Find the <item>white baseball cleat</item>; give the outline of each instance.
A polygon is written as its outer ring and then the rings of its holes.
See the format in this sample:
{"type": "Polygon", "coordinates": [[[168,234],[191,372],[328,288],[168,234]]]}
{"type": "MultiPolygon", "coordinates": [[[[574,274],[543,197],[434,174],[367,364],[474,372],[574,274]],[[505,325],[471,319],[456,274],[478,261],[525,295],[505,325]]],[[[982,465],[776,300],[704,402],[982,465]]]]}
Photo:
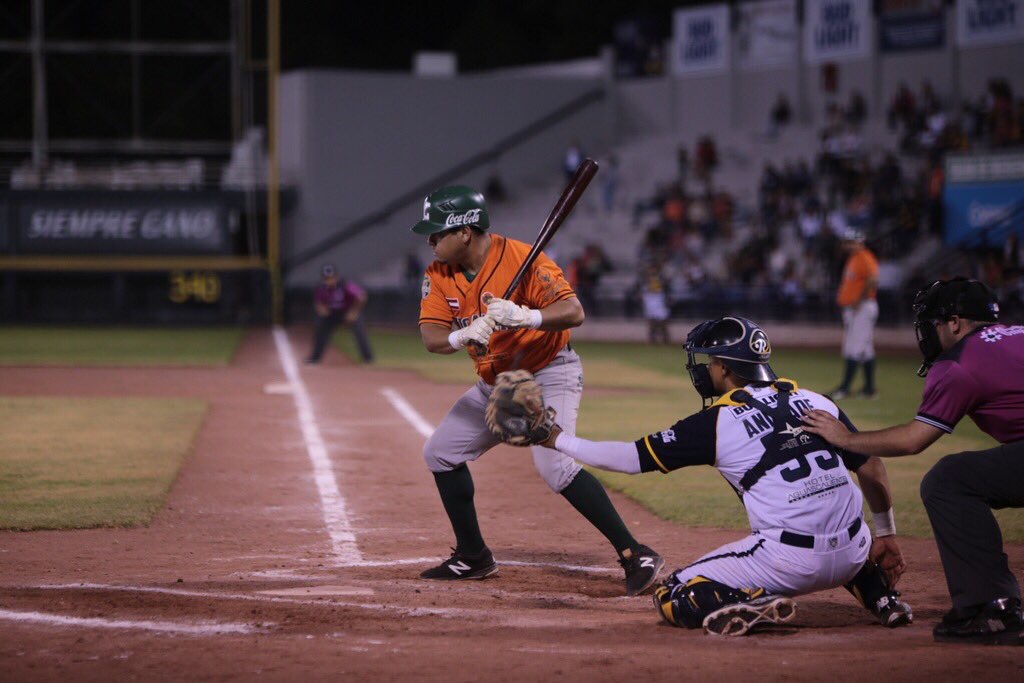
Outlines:
{"type": "Polygon", "coordinates": [[[733,604],[721,608],[708,615],[703,622],[704,629],[709,634],[725,636],[744,636],[754,627],[761,624],[783,624],[792,620],[796,614],[796,604],[791,598],[773,595],[768,595],[746,602],[733,604]]]}

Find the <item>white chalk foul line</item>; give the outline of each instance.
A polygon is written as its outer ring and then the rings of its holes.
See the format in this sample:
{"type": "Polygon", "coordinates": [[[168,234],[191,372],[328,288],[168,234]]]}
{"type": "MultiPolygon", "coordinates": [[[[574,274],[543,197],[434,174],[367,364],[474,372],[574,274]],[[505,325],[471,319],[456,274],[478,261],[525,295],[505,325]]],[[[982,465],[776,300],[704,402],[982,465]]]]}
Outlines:
{"type": "Polygon", "coordinates": [[[438,616],[448,618],[460,618],[489,615],[490,611],[460,608],[414,607],[402,607],[380,603],[370,603],[341,600],[328,596],[317,599],[308,599],[254,594],[167,588],[148,586],[130,586],[90,583],[78,583],[76,584],[49,584],[20,587],[36,590],[88,590],[135,593],[152,593],[194,598],[309,605],[320,605],[329,604],[342,607],[393,613],[408,616],[438,616]]]}
{"type": "Polygon", "coordinates": [[[339,489],[316,419],[309,394],[300,374],[285,329],[276,326],[272,332],[281,364],[292,390],[292,394],[308,456],[312,464],[325,524],[330,537],[336,562],[340,564],[347,564],[361,561],[362,557],[347,512],[344,499],[339,489]]]}
{"type": "Polygon", "coordinates": [[[166,621],[140,620],[125,620],[77,617],[37,612],[28,612],[0,609],[0,620],[14,622],[86,628],[137,630],[194,635],[199,635],[251,633],[259,629],[245,624],[207,622],[191,623],[182,623],[166,621]]]}
{"type": "Polygon", "coordinates": [[[399,392],[390,387],[384,387],[379,390],[398,413],[403,416],[418,433],[425,438],[429,438],[433,434],[435,427],[428,422],[399,392]]]}

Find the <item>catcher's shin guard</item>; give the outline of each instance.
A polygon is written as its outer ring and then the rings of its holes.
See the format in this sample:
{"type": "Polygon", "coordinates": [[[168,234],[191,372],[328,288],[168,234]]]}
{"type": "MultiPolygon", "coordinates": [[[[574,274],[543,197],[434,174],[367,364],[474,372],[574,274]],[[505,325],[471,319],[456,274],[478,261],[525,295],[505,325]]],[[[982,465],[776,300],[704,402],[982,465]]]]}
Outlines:
{"type": "Polygon", "coordinates": [[[858,600],[863,607],[875,616],[882,625],[889,627],[897,627],[912,623],[913,619],[912,609],[906,602],[899,600],[900,593],[890,586],[884,572],[871,560],[867,560],[852,580],[843,586],[858,600]]]}
{"type": "Polygon", "coordinates": [[[736,589],[701,576],[694,577],[684,584],[678,581],[674,572],[665,582],[656,589],[653,598],[655,606],[662,618],[671,625],[693,629],[701,628],[707,616],[728,605],[748,602],[764,595],[764,589],[736,589]]]}

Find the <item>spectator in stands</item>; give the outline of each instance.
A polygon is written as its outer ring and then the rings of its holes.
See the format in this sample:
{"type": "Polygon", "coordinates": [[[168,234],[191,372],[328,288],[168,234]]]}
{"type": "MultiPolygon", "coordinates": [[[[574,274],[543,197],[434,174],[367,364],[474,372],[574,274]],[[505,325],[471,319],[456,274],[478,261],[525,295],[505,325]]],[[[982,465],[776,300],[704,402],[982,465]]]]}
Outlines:
{"type": "Polygon", "coordinates": [[[684,144],[679,144],[676,154],[677,161],[678,183],[685,193],[690,169],[690,160],[688,150],[684,144]]]}
{"type": "Polygon", "coordinates": [[[894,130],[900,126],[909,127],[912,123],[916,110],[916,100],[912,92],[905,82],[901,82],[888,110],[888,123],[890,128],[894,130]]]}
{"type": "Polygon", "coordinates": [[[785,93],[780,91],[771,111],[769,134],[772,137],[776,136],[782,129],[788,126],[792,119],[792,109],[785,93]]]}
{"type": "Polygon", "coordinates": [[[596,290],[602,276],[612,270],[611,262],[601,247],[596,244],[588,244],[581,255],[572,261],[570,265],[570,282],[586,312],[595,316],[600,315],[599,307],[596,295],[596,290]]]}
{"type": "Polygon", "coordinates": [[[567,183],[571,180],[580,164],[584,161],[585,156],[578,140],[572,140],[563,157],[563,171],[567,183]]]}
{"type": "Polygon", "coordinates": [[[316,314],[316,320],[313,349],[306,360],[306,364],[319,364],[334,328],[339,324],[350,325],[364,363],[373,362],[373,355],[361,316],[367,300],[366,292],[354,282],[340,278],[334,265],[326,264],[321,267],[321,284],[314,290],[314,306],[316,314]]]}
{"type": "Polygon", "coordinates": [[[944,208],[942,199],[944,182],[944,172],[943,163],[939,155],[933,154],[926,174],[926,209],[928,217],[929,231],[935,235],[941,235],[944,231],[944,208]]]}
{"type": "Polygon", "coordinates": [[[704,184],[706,191],[710,191],[712,174],[719,164],[719,158],[716,144],[712,136],[706,135],[700,138],[698,142],[696,154],[696,172],[698,177],[704,184]]]}
{"type": "Polygon", "coordinates": [[[502,203],[508,200],[508,194],[505,185],[497,171],[493,171],[485,182],[484,190],[484,194],[489,203],[502,203]]]}
{"type": "Polygon", "coordinates": [[[648,326],[648,339],[651,344],[670,344],[668,329],[669,308],[668,297],[668,281],[663,268],[651,263],[645,268],[641,290],[641,297],[644,316],[648,326]]]}
{"type": "Polygon", "coordinates": [[[867,108],[866,101],[863,94],[858,90],[852,90],[849,102],[845,112],[846,122],[852,126],[861,126],[867,117],[867,108]]]}
{"type": "Polygon", "coordinates": [[[418,291],[422,282],[424,267],[416,252],[411,251],[406,254],[403,269],[403,280],[408,291],[418,291]]]}

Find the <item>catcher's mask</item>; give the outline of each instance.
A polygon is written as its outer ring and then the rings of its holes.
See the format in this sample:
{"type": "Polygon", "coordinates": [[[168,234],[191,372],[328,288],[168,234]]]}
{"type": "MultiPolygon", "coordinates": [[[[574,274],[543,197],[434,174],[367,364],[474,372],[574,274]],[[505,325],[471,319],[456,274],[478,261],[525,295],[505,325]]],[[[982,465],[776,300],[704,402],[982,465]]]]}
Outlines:
{"type": "Polygon", "coordinates": [[[958,277],[945,281],[936,281],[918,291],[914,297],[915,331],[923,361],[917,372],[918,376],[925,377],[937,358],[943,351],[936,326],[951,319],[955,316],[974,321],[993,323],[998,321],[999,306],[995,293],[986,285],[976,280],[962,277],[958,277]]]}
{"type": "Polygon", "coordinates": [[[691,330],[687,337],[684,347],[687,353],[687,370],[695,389],[707,405],[717,394],[707,364],[696,362],[695,354],[704,354],[716,358],[740,378],[750,381],[770,382],[778,378],[770,366],[771,345],[766,334],[756,323],[742,317],[724,317],[701,323],[691,330]]]}

